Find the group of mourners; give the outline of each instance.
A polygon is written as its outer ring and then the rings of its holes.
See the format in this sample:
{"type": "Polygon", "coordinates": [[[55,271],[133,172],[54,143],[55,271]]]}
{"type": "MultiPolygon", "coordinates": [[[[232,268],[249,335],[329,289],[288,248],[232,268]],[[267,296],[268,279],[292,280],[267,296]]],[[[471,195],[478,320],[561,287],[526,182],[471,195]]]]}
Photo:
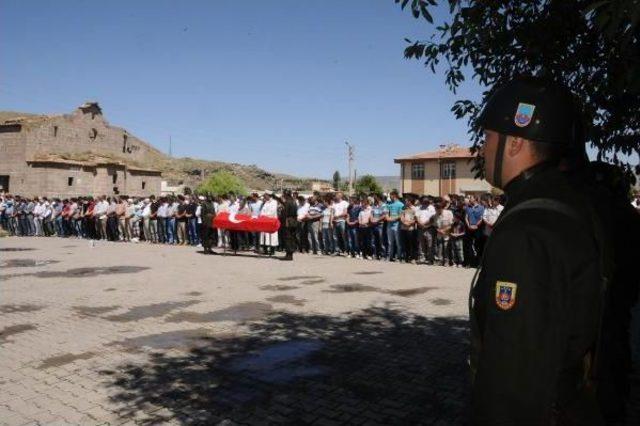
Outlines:
{"type": "Polygon", "coordinates": [[[150,196],[146,198],[119,196],[80,197],[65,199],[41,197],[29,198],[5,194],[0,197],[0,226],[11,235],[44,237],[49,236],[82,238],[96,240],[144,242],[155,244],[186,245],[204,247],[205,253],[213,253],[213,248],[257,252],[272,255],[277,251],[285,251],[290,259],[294,252],[415,263],[438,264],[452,266],[476,266],[485,242],[503,207],[501,197],[485,194],[479,197],[455,195],[439,197],[404,194],[402,198],[396,190],[386,194],[363,194],[346,197],[340,192],[306,196],[285,190],[280,198],[271,191],[242,197],[230,192],[218,196],[206,195],[150,196]],[[255,233],[217,229],[213,227],[213,218],[220,212],[280,218],[281,229],[274,233],[255,233]]]}

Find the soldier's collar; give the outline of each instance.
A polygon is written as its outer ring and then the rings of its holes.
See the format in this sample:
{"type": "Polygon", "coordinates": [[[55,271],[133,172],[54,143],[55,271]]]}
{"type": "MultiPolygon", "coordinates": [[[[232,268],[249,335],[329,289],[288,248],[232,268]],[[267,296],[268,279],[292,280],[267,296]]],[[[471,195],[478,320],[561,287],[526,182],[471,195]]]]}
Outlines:
{"type": "Polygon", "coordinates": [[[525,170],[513,179],[505,186],[504,191],[508,196],[513,193],[517,193],[530,179],[544,171],[557,167],[557,163],[549,161],[545,161],[537,164],[525,170]]]}

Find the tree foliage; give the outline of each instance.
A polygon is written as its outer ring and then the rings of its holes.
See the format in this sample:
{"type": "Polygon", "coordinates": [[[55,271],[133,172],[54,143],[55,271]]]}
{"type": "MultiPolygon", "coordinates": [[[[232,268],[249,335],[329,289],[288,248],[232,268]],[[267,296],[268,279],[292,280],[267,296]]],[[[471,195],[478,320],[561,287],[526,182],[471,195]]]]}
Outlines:
{"type": "Polygon", "coordinates": [[[373,175],[362,175],[357,181],[355,185],[355,189],[356,193],[370,194],[371,193],[382,193],[382,188],[373,175]]]}
{"type": "Polygon", "coordinates": [[[197,188],[197,193],[207,193],[217,195],[225,194],[231,192],[240,195],[247,195],[247,190],[241,179],[227,171],[221,170],[212,174],[202,183],[197,188]]]}
{"type": "Polygon", "coordinates": [[[333,187],[336,191],[340,189],[341,176],[340,175],[339,171],[336,170],[333,175],[333,187]]]}
{"type": "MultiPolygon", "coordinates": [[[[473,79],[486,89],[479,104],[468,99],[458,99],[451,108],[456,118],[468,119],[474,152],[481,146],[482,141],[476,119],[493,88],[498,87],[519,75],[535,75],[553,79],[567,85],[584,103],[584,118],[587,125],[587,140],[597,151],[598,159],[611,161],[629,170],[633,167],[619,154],[640,155],[640,0],[440,0],[448,3],[450,13],[444,22],[436,24],[435,33],[430,39],[414,41],[404,39],[410,44],[405,50],[405,57],[424,61],[424,65],[434,74],[444,70],[444,82],[454,94],[467,77],[473,79]]],[[[438,0],[395,0],[403,9],[409,4],[414,18],[423,18],[431,24],[435,21],[428,9],[438,4],[438,0]]],[[[635,165],[635,172],[640,174],[640,165],[635,165]]]]}

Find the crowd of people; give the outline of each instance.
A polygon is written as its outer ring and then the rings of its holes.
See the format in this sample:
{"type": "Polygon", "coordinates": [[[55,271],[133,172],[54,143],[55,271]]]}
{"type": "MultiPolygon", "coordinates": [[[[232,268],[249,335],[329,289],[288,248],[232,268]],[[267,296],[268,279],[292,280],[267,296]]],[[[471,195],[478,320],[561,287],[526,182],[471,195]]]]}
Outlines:
{"type": "MultiPolygon", "coordinates": [[[[293,199],[297,202],[296,245],[298,251],[320,255],[345,256],[361,259],[476,267],[482,252],[483,246],[503,207],[501,197],[486,194],[479,197],[455,195],[437,197],[406,194],[401,198],[396,190],[386,194],[374,194],[346,197],[340,192],[323,194],[315,193],[308,198],[293,192],[293,199]]],[[[267,191],[261,196],[256,193],[243,197],[231,193],[218,196],[186,195],[141,198],[135,197],[82,197],[66,199],[41,197],[29,198],[5,194],[0,197],[0,226],[11,235],[45,237],[49,236],[82,238],[96,240],[143,242],[158,244],[202,246],[204,239],[211,239],[203,245],[240,251],[253,251],[271,254],[284,248],[285,237],[275,235],[210,229],[212,219],[219,211],[254,216],[280,216],[283,223],[284,202],[271,192],[267,191]]]]}

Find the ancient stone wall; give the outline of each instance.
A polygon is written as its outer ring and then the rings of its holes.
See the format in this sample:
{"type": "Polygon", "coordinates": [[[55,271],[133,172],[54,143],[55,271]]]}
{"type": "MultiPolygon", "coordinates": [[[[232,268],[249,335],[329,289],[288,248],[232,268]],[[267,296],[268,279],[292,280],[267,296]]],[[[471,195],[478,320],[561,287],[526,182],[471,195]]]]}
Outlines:
{"type": "Polygon", "coordinates": [[[91,153],[110,156],[117,159],[134,161],[142,165],[150,165],[163,155],[159,151],[123,129],[109,125],[101,114],[86,113],[78,110],[72,114],[52,117],[39,126],[26,131],[27,144],[26,155],[28,159],[51,153],[61,154],[66,153],[72,153],[76,154],[91,153]]]}

